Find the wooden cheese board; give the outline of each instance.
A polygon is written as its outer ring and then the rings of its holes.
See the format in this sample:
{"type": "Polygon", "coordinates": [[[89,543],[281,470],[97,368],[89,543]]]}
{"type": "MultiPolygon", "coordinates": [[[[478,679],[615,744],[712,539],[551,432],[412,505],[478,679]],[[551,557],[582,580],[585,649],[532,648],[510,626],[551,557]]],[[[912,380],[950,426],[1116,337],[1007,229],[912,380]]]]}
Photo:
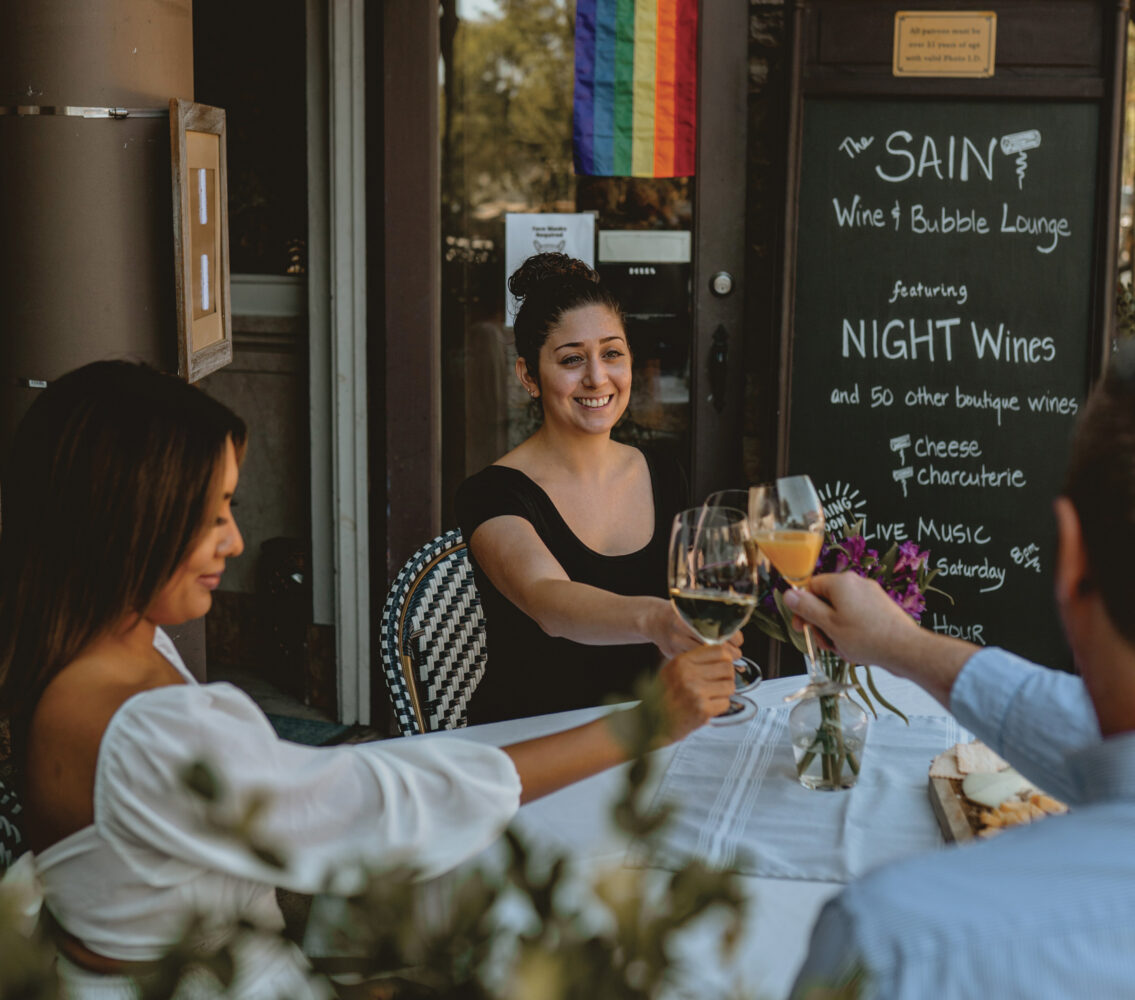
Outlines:
{"type": "Polygon", "coordinates": [[[975,838],[977,818],[971,803],[962,796],[960,780],[952,778],[929,777],[929,797],[940,827],[946,840],[953,842],[964,842],[975,838]]]}
{"type": "Polygon", "coordinates": [[[996,834],[1007,828],[1031,822],[1068,811],[1067,806],[1025,782],[1027,794],[1008,798],[995,810],[967,798],[963,791],[963,783],[961,779],[942,777],[929,777],[929,795],[937,820],[946,840],[959,843],[996,834]]]}

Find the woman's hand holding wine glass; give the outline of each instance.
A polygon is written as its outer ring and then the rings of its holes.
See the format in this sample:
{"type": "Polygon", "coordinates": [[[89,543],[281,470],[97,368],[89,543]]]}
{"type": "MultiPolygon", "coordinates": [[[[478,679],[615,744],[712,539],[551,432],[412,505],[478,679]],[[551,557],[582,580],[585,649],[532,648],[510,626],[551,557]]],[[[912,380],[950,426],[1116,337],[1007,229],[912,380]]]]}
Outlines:
{"type": "Polygon", "coordinates": [[[734,692],[734,672],[729,644],[714,645],[700,644],[695,649],[689,650],[667,661],[661,669],[659,677],[667,721],[666,739],[679,740],[706,722],[728,710],[729,698],[734,692]]]}
{"type": "MultiPolygon", "coordinates": [[[[751,541],[746,512],[729,508],[705,506],[677,514],[672,530],[669,557],[669,590],[671,601],[679,616],[706,644],[724,644],[747,622],[757,603],[756,579],[750,553],[751,541]]],[[[756,706],[749,700],[735,695],[731,697],[729,709],[715,720],[718,724],[744,721],[756,713],[756,706]]]]}
{"type": "MultiPolygon", "coordinates": [[[[676,613],[671,600],[650,598],[651,602],[657,602],[657,609],[651,608],[650,621],[643,631],[660,651],[667,661],[680,654],[704,646],[704,641],[676,613]]],[[[725,643],[735,658],[741,658],[741,635],[737,633],[725,643]]]]}

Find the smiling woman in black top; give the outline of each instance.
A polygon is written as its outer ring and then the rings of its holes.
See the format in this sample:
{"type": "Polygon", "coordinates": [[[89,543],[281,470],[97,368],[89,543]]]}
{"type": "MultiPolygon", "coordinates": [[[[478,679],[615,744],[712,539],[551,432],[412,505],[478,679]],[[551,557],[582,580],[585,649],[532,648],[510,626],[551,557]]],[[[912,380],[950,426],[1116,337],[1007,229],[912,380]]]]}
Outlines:
{"type": "Polygon", "coordinates": [[[469,547],[488,626],[488,667],[470,703],[469,721],[478,723],[594,705],[608,695],[630,695],[635,677],[699,642],[680,621],[666,599],[666,557],[671,519],[687,503],[681,470],[663,458],[612,440],[611,431],[626,409],[631,392],[631,356],[618,303],[588,266],[563,254],[541,254],[528,259],[509,280],[509,288],[522,302],[514,326],[518,355],[516,374],[543,411],[543,424],[530,438],[464,483],[457,496],[457,517],[469,547]]]}

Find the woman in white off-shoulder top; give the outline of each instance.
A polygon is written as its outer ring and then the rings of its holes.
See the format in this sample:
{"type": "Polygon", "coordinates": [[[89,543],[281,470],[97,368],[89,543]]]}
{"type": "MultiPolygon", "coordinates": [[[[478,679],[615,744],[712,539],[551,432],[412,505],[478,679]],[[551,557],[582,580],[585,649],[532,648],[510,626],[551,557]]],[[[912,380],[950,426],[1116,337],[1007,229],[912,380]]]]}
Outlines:
{"type": "MultiPolygon", "coordinates": [[[[207,613],[227,561],[244,547],[231,510],[246,433],[239,418],[198,390],[174,378],[119,361],[89,365],[54,382],[41,394],[18,429],[3,483],[0,543],[0,710],[12,720],[31,849],[16,866],[35,869],[59,942],[59,971],[70,998],[134,998],[132,980],[179,939],[190,917],[202,919],[196,945],[207,950],[224,941],[239,917],[265,931],[236,941],[236,980],[227,995],[243,998],[322,997],[328,992],[295,947],[282,941],[275,886],[311,893],[325,888],[332,872],[336,889],[351,890],[363,867],[409,863],[428,875],[449,869],[493,841],[521,802],[618,762],[623,753],[602,721],[502,750],[452,738],[312,749],[279,740],[257,705],[233,685],[195,683],[160,626],[179,624],[207,613]],[[263,862],[209,817],[205,801],[187,792],[182,775],[197,760],[210,764],[221,785],[220,818],[241,816],[256,797],[267,797],[254,834],[287,860],[283,870],[263,862]]],[[[724,708],[733,684],[729,656],[715,647],[701,647],[670,662],[659,676],[671,717],[670,738],[679,738],[724,708]]],[[[180,986],[178,997],[216,996],[223,991],[211,974],[200,969],[180,986]]]]}

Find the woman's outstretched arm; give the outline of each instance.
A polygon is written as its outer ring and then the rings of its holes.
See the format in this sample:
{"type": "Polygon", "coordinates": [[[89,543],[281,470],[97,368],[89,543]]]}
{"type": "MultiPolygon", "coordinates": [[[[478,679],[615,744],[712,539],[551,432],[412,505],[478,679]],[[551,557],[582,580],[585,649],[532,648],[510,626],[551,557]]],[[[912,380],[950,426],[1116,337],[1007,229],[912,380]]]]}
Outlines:
{"type": "MultiPolygon", "coordinates": [[[[700,646],[700,641],[681,621],[667,600],[651,596],[625,596],[571,580],[540,538],[530,522],[518,516],[505,515],[484,522],[473,533],[469,543],[476,560],[502,595],[528,615],[549,635],[589,645],[603,645],[651,642],[668,658],[700,646]]],[[[732,660],[738,654],[740,635],[729,646],[732,660]]]]}
{"type": "MultiPolygon", "coordinates": [[[[511,757],[521,780],[521,802],[527,802],[627,760],[629,748],[617,736],[617,723],[609,716],[572,729],[504,747],[504,751],[511,757]]],[[[655,681],[660,687],[667,729],[659,736],[662,743],[678,740],[726,709],[734,688],[733,657],[728,646],[701,646],[677,656],[664,665],[655,681]]]]}

